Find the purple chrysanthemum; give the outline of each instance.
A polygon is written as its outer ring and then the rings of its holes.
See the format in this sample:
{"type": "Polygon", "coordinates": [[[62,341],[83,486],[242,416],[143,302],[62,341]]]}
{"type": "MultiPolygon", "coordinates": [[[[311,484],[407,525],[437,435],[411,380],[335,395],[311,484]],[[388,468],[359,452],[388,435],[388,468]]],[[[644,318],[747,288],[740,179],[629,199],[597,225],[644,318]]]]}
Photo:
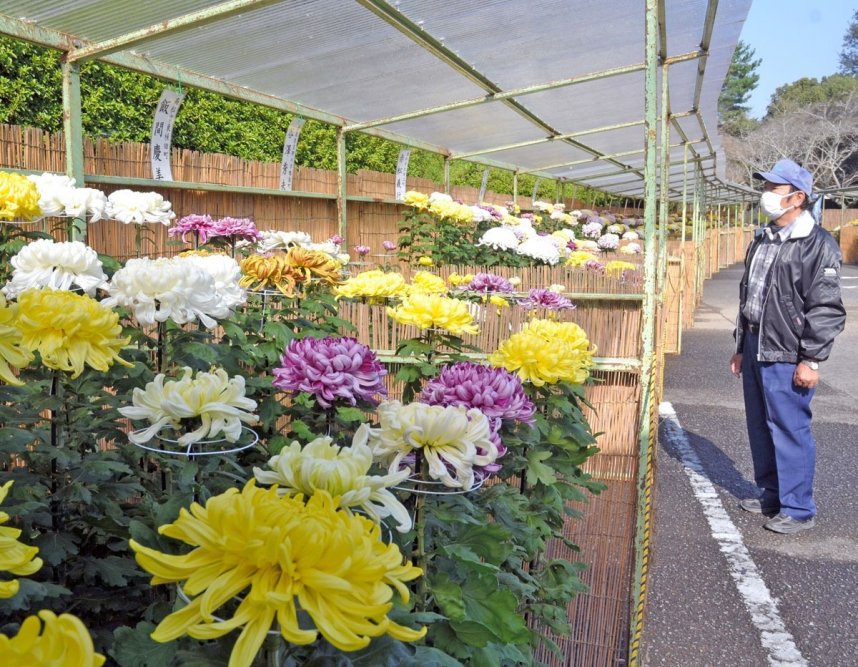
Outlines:
{"type": "Polygon", "coordinates": [[[478,204],[477,207],[486,211],[491,215],[493,219],[499,221],[503,220],[503,216],[501,212],[497,210],[494,206],[483,204],[478,204]]]}
{"type": "Polygon", "coordinates": [[[385,240],[382,244],[385,250],[390,251],[396,250],[398,245],[394,242],[389,240],[385,240]]]}
{"type": "Polygon", "coordinates": [[[571,240],[567,242],[566,246],[568,250],[573,251],[577,250],[578,246],[576,242],[573,240],[571,240]]]}
{"type": "Polygon", "coordinates": [[[251,220],[247,218],[239,218],[225,217],[215,222],[209,236],[231,237],[236,240],[258,241],[262,238],[262,234],[251,220]]]}
{"type": "Polygon", "coordinates": [[[343,237],[338,234],[336,234],[330,238],[330,242],[336,245],[341,245],[343,242],[343,237]]]}
{"type": "Polygon", "coordinates": [[[368,254],[371,250],[370,246],[362,245],[355,245],[354,250],[358,255],[362,257],[368,254]]]}
{"type": "Polygon", "coordinates": [[[321,406],[328,408],[339,398],[353,406],[360,400],[377,404],[376,395],[386,397],[386,390],[383,384],[383,377],[387,372],[370,348],[349,337],[327,337],[322,339],[308,338],[291,340],[281,359],[281,367],[275,368],[273,386],[284,391],[302,391],[312,394],[321,406]]]}
{"type": "MultiPolygon", "coordinates": [[[[443,367],[438,376],[428,382],[421,394],[420,401],[429,405],[454,406],[479,409],[488,418],[491,428],[491,438],[498,448],[500,458],[506,451],[499,434],[504,419],[531,425],[534,421],[535,406],[526,394],[518,377],[502,368],[495,368],[470,362],[461,362],[443,367]]],[[[487,473],[493,473],[500,469],[500,464],[495,463],[482,468],[487,473]]]]}
{"type": "Polygon", "coordinates": [[[470,291],[511,293],[515,290],[512,285],[507,279],[497,275],[489,273],[477,273],[468,285],[466,289],[470,291]]]}
{"type": "Polygon", "coordinates": [[[588,222],[583,225],[581,230],[583,235],[589,238],[597,238],[601,235],[603,226],[600,219],[591,217],[588,222]]]}
{"type": "Polygon", "coordinates": [[[183,242],[187,242],[187,234],[196,234],[200,243],[206,243],[208,237],[212,235],[215,223],[209,215],[204,215],[192,214],[179,219],[168,231],[169,236],[175,237],[180,236],[183,242]]]}
{"type": "Polygon", "coordinates": [[[521,305],[526,308],[540,308],[548,310],[556,310],[575,309],[576,307],[568,298],[562,295],[545,288],[534,288],[530,290],[528,299],[521,302],[521,305]]]}
{"type": "Polygon", "coordinates": [[[584,263],[584,269],[597,273],[605,273],[605,266],[603,263],[596,260],[589,260],[584,263]]]}

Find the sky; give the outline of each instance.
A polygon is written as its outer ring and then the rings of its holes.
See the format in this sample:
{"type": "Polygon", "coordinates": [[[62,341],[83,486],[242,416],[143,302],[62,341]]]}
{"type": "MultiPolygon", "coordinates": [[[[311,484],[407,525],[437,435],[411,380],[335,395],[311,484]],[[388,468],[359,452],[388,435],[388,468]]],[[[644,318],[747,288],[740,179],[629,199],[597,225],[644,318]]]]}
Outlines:
{"type": "Polygon", "coordinates": [[[858,8],[858,0],[753,0],[749,13],[740,38],[755,50],[755,57],[763,60],[757,71],[760,77],[757,87],[749,98],[750,116],[758,118],[763,116],[776,88],[804,77],[820,78],[837,72],[844,35],[854,13],[858,8]]]}

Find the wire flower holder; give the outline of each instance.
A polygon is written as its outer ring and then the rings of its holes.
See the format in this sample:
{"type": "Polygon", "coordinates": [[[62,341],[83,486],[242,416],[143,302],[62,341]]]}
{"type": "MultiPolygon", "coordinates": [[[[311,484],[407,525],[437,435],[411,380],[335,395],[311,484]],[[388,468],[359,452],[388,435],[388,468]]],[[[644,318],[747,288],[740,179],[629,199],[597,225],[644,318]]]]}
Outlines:
{"type": "Polygon", "coordinates": [[[394,489],[418,495],[447,496],[464,495],[479,490],[484,484],[487,476],[476,472],[473,485],[469,488],[448,487],[443,482],[435,480],[424,480],[415,475],[409,477],[404,481],[410,485],[396,486],[390,487],[394,489]]]}
{"type": "MultiPolygon", "coordinates": [[[[234,454],[254,447],[259,441],[259,436],[255,430],[243,425],[241,437],[235,442],[230,442],[225,438],[195,441],[186,445],[180,444],[178,439],[170,439],[159,435],[155,438],[160,441],[162,447],[156,447],[143,443],[132,443],[138,448],[158,454],[164,454],[174,456],[185,456],[189,458],[195,457],[234,454]],[[240,442],[247,437],[248,442],[240,442]]],[[[131,434],[140,433],[147,429],[141,429],[131,434]]]]}

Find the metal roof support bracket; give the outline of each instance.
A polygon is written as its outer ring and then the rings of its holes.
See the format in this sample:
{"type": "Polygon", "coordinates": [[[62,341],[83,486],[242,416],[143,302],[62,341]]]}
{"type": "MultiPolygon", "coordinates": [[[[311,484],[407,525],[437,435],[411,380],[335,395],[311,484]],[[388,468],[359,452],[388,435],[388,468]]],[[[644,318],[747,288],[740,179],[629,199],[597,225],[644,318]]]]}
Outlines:
{"type": "MultiPolygon", "coordinates": [[[[78,187],[84,187],[84,157],[81,100],[80,75],[80,65],[63,58],[61,65],[62,78],[63,124],[65,142],[66,160],[66,173],[68,177],[74,178],[78,187]]],[[[70,239],[74,241],[84,241],[86,237],[86,220],[75,218],[70,221],[68,231],[70,239]]]]}

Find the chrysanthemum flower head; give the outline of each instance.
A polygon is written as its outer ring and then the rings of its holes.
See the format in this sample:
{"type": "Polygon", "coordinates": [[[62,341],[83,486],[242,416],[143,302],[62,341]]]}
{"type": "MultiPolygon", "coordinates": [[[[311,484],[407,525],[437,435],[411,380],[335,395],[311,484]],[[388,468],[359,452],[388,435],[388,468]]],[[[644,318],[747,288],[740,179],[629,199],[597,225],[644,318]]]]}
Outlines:
{"type": "Polygon", "coordinates": [[[407,205],[411,206],[420,210],[427,210],[429,203],[429,197],[422,193],[415,191],[407,191],[403,198],[403,202],[407,205]]]}
{"type": "Polygon", "coordinates": [[[180,237],[183,242],[189,242],[189,236],[192,241],[195,236],[200,243],[206,243],[214,230],[215,223],[211,216],[204,214],[190,214],[179,219],[168,231],[169,236],[174,237],[180,237]]]}
{"type": "Polygon", "coordinates": [[[471,291],[484,292],[491,292],[510,293],[514,291],[513,285],[504,277],[490,273],[476,273],[466,288],[471,291]]]}
{"type": "MultiPolygon", "coordinates": [[[[27,576],[35,573],[43,566],[42,559],[35,557],[39,550],[38,547],[28,546],[18,541],[22,531],[18,529],[1,526],[10,520],[10,516],[4,512],[0,511],[0,571],[20,576],[27,576]]],[[[19,581],[14,579],[9,581],[0,581],[0,599],[13,597],[19,590],[19,581]]],[[[4,501],[13,482],[11,479],[0,487],[0,504],[4,501]]],[[[0,639],[0,647],[2,647],[2,639],[0,639]]],[[[0,655],[4,654],[0,648],[0,655]]]]}
{"type": "Polygon", "coordinates": [[[37,616],[27,617],[22,623],[17,635],[9,637],[0,633],[0,653],[5,667],[101,667],[105,661],[105,657],[95,652],[92,638],[82,621],[73,615],[64,613],[58,616],[48,610],[40,610],[37,616]]]}
{"type": "Polygon", "coordinates": [[[40,353],[43,364],[49,368],[71,372],[73,377],[80,376],[86,364],[97,371],[107,371],[114,362],[129,367],[133,365],[120,358],[119,353],[130,339],[120,338],[122,331],[118,315],[108,307],[85,295],[44,289],[32,289],[24,292],[18,298],[18,314],[16,325],[22,335],[22,345],[31,351],[40,353]]]}
{"type": "Polygon", "coordinates": [[[408,291],[408,286],[400,273],[394,272],[386,272],[376,269],[362,272],[348,279],[333,289],[337,297],[356,298],[368,298],[372,300],[378,300],[401,296],[408,291]]]}
{"type": "Polygon", "coordinates": [[[373,461],[372,451],[368,445],[369,425],[363,424],[358,428],[350,447],[337,447],[331,437],[318,437],[303,447],[296,441],[268,461],[268,470],[254,468],[255,479],[262,484],[276,484],[280,494],[301,494],[308,497],[321,490],[328,492],[342,507],[362,510],[377,522],[390,515],[398,524],[397,529],[403,533],[411,529],[412,520],[408,511],[388,488],[402,483],[411,473],[406,469],[387,475],[371,475],[370,471],[373,461]]]}
{"type": "Polygon", "coordinates": [[[253,291],[261,291],[267,289],[276,289],[286,296],[293,297],[298,283],[305,281],[305,275],[294,266],[288,263],[284,254],[279,254],[270,256],[258,255],[252,255],[243,259],[240,265],[243,275],[238,285],[253,291]]]}
{"type": "Polygon", "coordinates": [[[442,329],[455,335],[470,334],[476,334],[480,330],[474,322],[474,317],[468,309],[468,304],[462,301],[434,294],[429,295],[419,294],[414,294],[407,297],[395,308],[387,308],[388,317],[401,324],[412,325],[422,329],[442,329]]]}
{"type": "Polygon", "coordinates": [[[409,289],[409,293],[414,294],[445,294],[448,288],[444,279],[439,276],[427,271],[418,271],[413,276],[409,289]]]}
{"type": "Polygon", "coordinates": [[[636,271],[639,267],[633,263],[619,260],[615,260],[606,263],[605,270],[606,275],[617,278],[622,278],[624,273],[627,271],[636,271]]]}
{"type": "Polygon", "coordinates": [[[338,401],[355,406],[359,400],[377,404],[376,396],[386,396],[383,378],[387,372],[370,348],[351,337],[328,337],[321,339],[309,337],[301,339],[292,339],[281,358],[281,366],[273,370],[274,377],[273,386],[284,391],[303,391],[311,394],[322,407],[329,408],[338,401]]]}
{"type": "Polygon", "coordinates": [[[254,661],[275,618],[285,641],[304,646],[315,641],[320,633],[339,650],[356,651],[368,645],[371,638],[386,634],[403,641],[415,641],[425,635],[425,628],[417,631],[397,624],[388,618],[395,589],[406,602],[410,595],[405,583],[423,574],[420,569],[405,563],[397,545],[382,543],[379,526],[370,519],[341,510],[327,492],[320,489],[305,501],[301,496],[279,496],[277,486],[263,491],[252,480],[242,490],[232,489],[209,499],[204,507],[194,502],[189,511],[182,509],[177,520],[158,529],[160,533],[194,547],[185,555],[165,554],[129,540],[139,565],[153,575],[152,584],[182,582],[191,603],[166,617],[151,635],[155,641],[168,642],[184,635],[208,641],[242,627],[230,659],[231,667],[247,667],[254,661]],[[230,618],[220,621],[213,616],[237,595],[244,595],[230,618]],[[301,627],[298,620],[298,605],[314,622],[315,628],[301,627]]]}
{"type": "Polygon", "coordinates": [[[298,273],[304,276],[305,281],[316,279],[331,285],[339,283],[342,277],[341,265],[328,254],[317,250],[309,250],[299,246],[294,246],[288,250],[285,256],[286,263],[298,273]]]}
{"type": "Polygon", "coordinates": [[[126,189],[121,189],[115,191],[108,196],[108,213],[110,217],[126,224],[138,224],[155,223],[167,226],[176,216],[170,201],[165,200],[158,192],[139,192],[126,189]]]}
{"type": "Polygon", "coordinates": [[[6,383],[19,386],[23,384],[12,371],[12,367],[20,369],[25,367],[33,360],[33,356],[29,350],[22,345],[22,334],[16,324],[18,309],[18,304],[7,304],[4,296],[0,293],[0,380],[6,383]]]}
{"type": "Polygon", "coordinates": [[[489,363],[515,373],[523,380],[539,386],[563,381],[581,385],[588,377],[595,349],[591,346],[586,334],[576,323],[534,319],[524,326],[521,332],[511,335],[489,358],[489,363]]]}
{"type": "Polygon", "coordinates": [[[78,241],[68,242],[58,242],[48,239],[38,239],[26,245],[10,260],[13,270],[11,281],[2,289],[11,299],[26,289],[44,287],[56,290],[69,290],[76,286],[92,297],[98,288],[106,286],[107,280],[100,261],[95,250],[78,241]]]}
{"type": "Polygon", "coordinates": [[[499,453],[496,442],[492,438],[491,427],[486,415],[478,409],[469,409],[459,406],[445,407],[420,403],[402,404],[398,401],[386,401],[378,407],[379,427],[370,429],[369,440],[375,458],[388,465],[390,474],[397,474],[403,466],[404,460],[419,449],[428,465],[429,476],[449,487],[470,490],[475,485],[475,468],[484,468],[491,465],[497,460],[499,453]]]}
{"type": "Polygon", "coordinates": [[[132,420],[147,420],[151,426],[129,435],[129,440],[136,444],[143,444],[155,437],[166,427],[180,433],[186,426],[193,429],[177,438],[180,445],[186,446],[207,438],[213,438],[221,434],[229,442],[237,442],[241,435],[243,423],[254,423],[259,419],[251,412],[257,408],[257,402],[245,396],[245,378],[239,375],[230,378],[224,369],[216,369],[211,372],[193,372],[191,368],[185,366],[181,379],[168,381],[164,373],[159,374],[142,389],[138,387],[132,391],[132,406],[120,408],[118,412],[132,420]]]}
{"type": "Polygon", "coordinates": [[[17,221],[29,221],[42,215],[42,211],[39,205],[39,193],[35,184],[25,176],[8,172],[0,172],[0,220],[17,221]]]}

